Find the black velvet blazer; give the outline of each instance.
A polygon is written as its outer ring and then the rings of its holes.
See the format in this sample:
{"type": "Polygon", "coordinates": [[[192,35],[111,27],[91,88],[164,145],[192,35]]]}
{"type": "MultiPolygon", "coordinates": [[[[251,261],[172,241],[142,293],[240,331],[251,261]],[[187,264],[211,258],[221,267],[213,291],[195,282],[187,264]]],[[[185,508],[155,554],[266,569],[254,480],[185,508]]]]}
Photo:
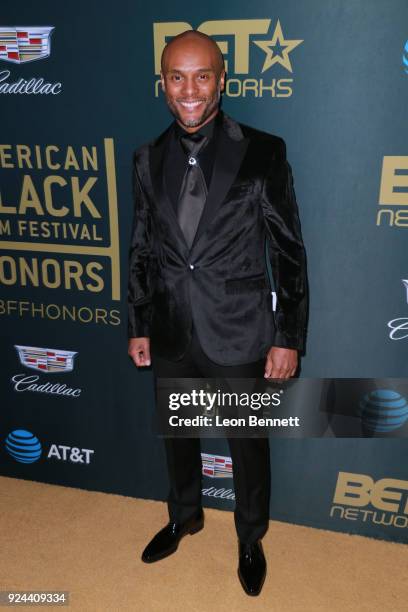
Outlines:
{"type": "Polygon", "coordinates": [[[174,123],[152,142],[135,150],[133,166],[134,215],[129,256],[128,308],[128,337],[149,337],[157,353],[166,359],[177,360],[183,356],[190,340],[193,320],[203,349],[211,360],[222,365],[236,365],[255,361],[264,357],[272,345],[304,350],[308,299],[305,253],[303,245],[290,165],[286,159],[286,148],[283,139],[238,123],[220,110],[220,129],[214,167],[207,200],[192,247],[188,248],[171,203],[163,187],[163,155],[174,123]],[[266,242],[277,298],[277,310],[273,313],[270,286],[265,255],[266,242]]]}

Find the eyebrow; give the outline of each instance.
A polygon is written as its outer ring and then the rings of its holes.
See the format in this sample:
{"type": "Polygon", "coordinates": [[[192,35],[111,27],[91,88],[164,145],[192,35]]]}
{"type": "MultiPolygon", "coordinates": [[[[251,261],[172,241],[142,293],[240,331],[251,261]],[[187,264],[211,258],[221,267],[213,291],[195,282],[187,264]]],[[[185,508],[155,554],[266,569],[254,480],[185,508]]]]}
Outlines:
{"type": "MultiPolygon", "coordinates": [[[[214,72],[214,70],[213,68],[203,67],[195,70],[195,72],[207,71],[214,72]]],[[[173,73],[178,72],[182,73],[183,71],[183,70],[175,68],[167,71],[169,73],[173,73]]]]}

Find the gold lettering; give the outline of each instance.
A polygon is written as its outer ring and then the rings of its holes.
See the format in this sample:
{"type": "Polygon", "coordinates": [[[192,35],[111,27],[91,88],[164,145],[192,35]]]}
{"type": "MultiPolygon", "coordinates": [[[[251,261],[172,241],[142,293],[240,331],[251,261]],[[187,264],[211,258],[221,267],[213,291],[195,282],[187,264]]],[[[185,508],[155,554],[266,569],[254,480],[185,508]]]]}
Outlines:
{"type": "Polygon", "coordinates": [[[97,181],[97,177],[91,177],[87,179],[83,187],[80,189],[79,185],[79,181],[78,177],[71,177],[72,187],[72,193],[74,209],[74,216],[81,217],[81,206],[83,205],[87,208],[93,218],[101,218],[100,214],[90,198],[88,194],[97,181]]]}
{"type": "Polygon", "coordinates": [[[61,276],[59,263],[55,259],[44,259],[41,265],[42,275],[43,284],[48,288],[57,288],[61,286],[61,276]],[[54,280],[50,280],[50,270],[54,275],[54,280]]]}
{"type": "Polygon", "coordinates": [[[399,175],[395,174],[397,170],[403,170],[408,171],[408,156],[384,156],[383,161],[379,200],[379,205],[397,205],[404,206],[408,205],[408,173],[399,175]],[[404,191],[394,192],[394,187],[400,187],[404,189],[404,191]]]}
{"type": "Polygon", "coordinates": [[[33,167],[31,160],[31,156],[30,147],[26,145],[16,145],[17,158],[17,162],[18,168],[24,168],[24,166],[29,169],[32,169],[33,167]]]}
{"type": "Polygon", "coordinates": [[[356,506],[364,506],[368,504],[370,500],[370,491],[374,485],[373,479],[367,475],[343,472],[339,472],[336,488],[333,500],[334,503],[356,506]]]}
{"type": "Polygon", "coordinates": [[[57,170],[61,168],[61,164],[58,162],[52,162],[51,155],[52,152],[59,152],[59,147],[58,147],[54,145],[47,145],[45,149],[45,154],[47,166],[48,168],[53,170],[57,170]]]}
{"type": "Polygon", "coordinates": [[[73,168],[76,170],[80,170],[80,167],[77,160],[72,147],[68,145],[66,156],[64,168],[66,170],[73,168]]]}
{"type": "Polygon", "coordinates": [[[16,265],[14,259],[10,256],[2,256],[0,259],[0,283],[7,285],[12,285],[16,284],[17,280],[17,274],[16,265]],[[5,267],[5,264],[9,264],[9,272],[8,275],[5,267]]]}
{"type": "MultiPolygon", "coordinates": [[[[371,496],[371,501],[378,509],[391,511],[392,512],[398,512],[399,508],[399,503],[393,503],[389,500],[393,500],[400,502],[402,495],[401,491],[393,491],[388,488],[395,488],[404,490],[408,490],[408,481],[400,480],[398,479],[387,478],[377,481],[374,487],[371,496]]],[[[408,513],[408,501],[403,512],[408,513]]]]}
{"type": "MultiPolygon", "coordinates": [[[[209,21],[204,22],[196,29],[210,36],[217,35],[230,35],[234,36],[234,65],[233,72],[236,74],[247,74],[249,71],[249,46],[251,34],[267,34],[271,20],[269,19],[249,19],[247,20],[231,20],[209,21]]],[[[225,52],[225,48],[220,51],[225,52]]]]}
{"type": "Polygon", "coordinates": [[[81,276],[83,273],[83,268],[81,263],[75,261],[65,260],[64,263],[65,289],[71,289],[71,280],[76,282],[76,288],[82,291],[85,289],[81,280],[81,276]]]}
{"type": "Polygon", "coordinates": [[[82,145],[82,164],[84,170],[88,170],[90,166],[96,173],[98,170],[97,148],[93,145],[90,152],[88,148],[82,145]]]}
{"type": "Polygon", "coordinates": [[[1,192],[0,195],[0,213],[11,214],[16,214],[17,210],[18,209],[14,206],[11,206],[3,205],[2,201],[1,192]]]}
{"type": "Polygon", "coordinates": [[[4,234],[8,235],[12,235],[11,234],[10,220],[1,220],[0,218],[0,235],[4,235],[4,234]]]}
{"type": "Polygon", "coordinates": [[[44,212],[41,206],[40,200],[35,188],[32,180],[29,175],[24,175],[23,179],[23,183],[20,203],[19,214],[25,214],[30,207],[35,210],[38,215],[44,215],[44,212]]]}
{"type": "Polygon", "coordinates": [[[395,225],[399,227],[407,227],[408,225],[408,210],[400,209],[395,211],[395,225]]]}
{"type": "Polygon", "coordinates": [[[255,98],[256,97],[261,97],[263,93],[260,93],[259,87],[261,84],[261,82],[257,83],[259,82],[255,79],[250,78],[243,80],[243,96],[246,97],[248,92],[253,92],[255,98]]]}
{"type": "Polygon", "coordinates": [[[7,145],[3,144],[4,145],[0,145],[0,166],[3,168],[14,168],[14,164],[8,160],[12,159],[11,158],[11,154],[7,151],[11,149],[11,145],[7,145]]]}
{"type": "Polygon", "coordinates": [[[20,257],[19,260],[20,278],[20,282],[22,286],[27,286],[27,277],[28,277],[32,285],[38,287],[39,285],[39,279],[38,258],[31,258],[31,268],[28,262],[25,258],[20,257]]]}
{"type": "Polygon", "coordinates": [[[58,217],[66,216],[70,212],[67,206],[63,205],[59,208],[55,208],[53,201],[51,187],[54,183],[61,186],[66,186],[67,182],[62,176],[53,175],[47,176],[44,180],[44,191],[45,205],[48,212],[52,215],[58,217]]]}
{"type": "Polygon", "coordinates": [[[88,275],[92,280],[96,281],[95,285],[89,283],[85,284],[87,289],[92,292],[99,292],[103,290],[104,286],[102,277],[95,273],[94,270],[98,270],[100,271],[104,269],[101,263],[95,262],[89,262],[86,267],[86,271],[88,275]]]}

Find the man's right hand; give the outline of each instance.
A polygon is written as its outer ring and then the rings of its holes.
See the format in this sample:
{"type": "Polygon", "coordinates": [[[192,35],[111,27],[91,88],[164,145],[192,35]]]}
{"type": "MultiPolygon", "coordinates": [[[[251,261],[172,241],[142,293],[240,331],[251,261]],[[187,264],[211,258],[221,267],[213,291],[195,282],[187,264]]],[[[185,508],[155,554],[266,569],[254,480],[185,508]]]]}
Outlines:
{"type": "Polygon", "coordinates": [[[139,338],[130,338],[128,344],[128,354],[131,358],[137,367],[143,367],[151,365],[150,349],[150,339],[147,337],[141,337],[139,338]]]}

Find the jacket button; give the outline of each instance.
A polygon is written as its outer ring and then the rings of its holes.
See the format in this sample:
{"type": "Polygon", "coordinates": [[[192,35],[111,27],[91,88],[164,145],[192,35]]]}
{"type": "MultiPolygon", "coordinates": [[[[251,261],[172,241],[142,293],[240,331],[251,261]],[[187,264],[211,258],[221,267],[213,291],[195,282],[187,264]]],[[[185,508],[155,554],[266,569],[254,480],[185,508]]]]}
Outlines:
{"type": "Polygon", "coordinates": [[[194,270],[195,266],[194,265],[190,263],[189,266],[190,270],[194,270]]]}

